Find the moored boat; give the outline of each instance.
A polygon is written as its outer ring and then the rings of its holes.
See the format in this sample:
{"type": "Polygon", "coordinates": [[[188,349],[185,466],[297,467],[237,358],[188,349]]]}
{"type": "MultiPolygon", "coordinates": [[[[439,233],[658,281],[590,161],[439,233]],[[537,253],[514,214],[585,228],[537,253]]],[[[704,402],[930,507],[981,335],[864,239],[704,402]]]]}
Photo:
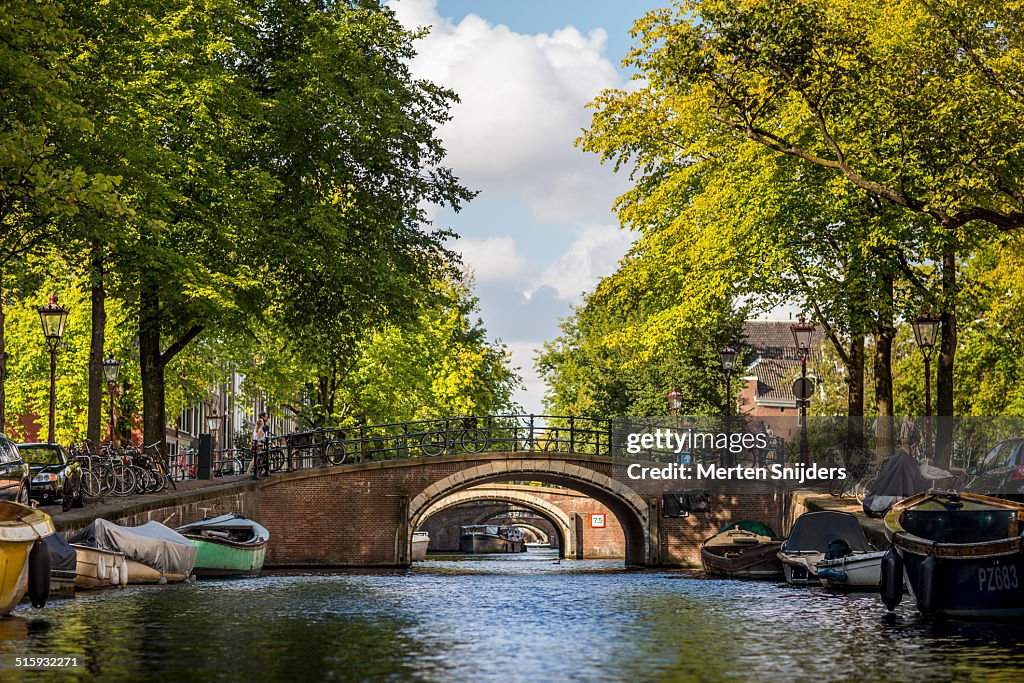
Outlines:
{"type": "Polygon", "coordinates": [[[270,535],[268,530],[256,522],[240,515],[225,515],[203,520],[177,528],[176,531],[194,543],[197,549],[194,572],[197,577],[204,578],[239,576],[258,576],[264,563],[270,535]]]}
{"type": "Polygon", "coordinates": [[[422,561],[426,559],[427,551],[430,539],[429,533],[424,531],[418,531],[413,533],[411,559],[413,561],[422,561]]]}
{"type": "Polygon", "coordinates": [[[892,550],[883,563],[882,598],[891,610],[900,601],[903,575],[920,612],[927,615],[940,614],[957,617],[1024,617],[1024,504],[972,493],[930,492],[911,497],[895,504],[885,518],[886,531],[892,542],[892,550]]]}
{"type": "Polygon", "coordinates": [[[104,519],[97,519],[70,539],[81,557],[83,548],[122,553],[127,567],[127,584],[179,582],[185,580],[192,574],[197,552],[195,543],[155,520],[136,527],[124,527],[104,519]]]}
{"type": "Polygon", "coordinates": [[[0,501],[0,616],[5,616],[29,593],[34,606],[44,606],[49,593],[50,573],[50,557],[44,539],[56,531],[49,515],[22,504],[8,501],[0,501]]]}
{"type": "MultiPolygon", "coordinates": [[[[871,580],[863,576],[870,573],[872,561],[877,575],[877,564],[881,559],[881,554],[876,558],[866,557],[874,552],[867,540],[856,517],[846,512],[829,511],[803,513],[796,521],[789,537],[782,545],[778,555],[782,563],[787,583],[794,585],[822,585],[818,573],[818,563],[831,559],[864,557],[866,566],[857,570],[859,580],[871,580]]],[[[839,577],[834,575],[827,580],[838,582],[839,577]]],[[[879,585],[876,577],[873,585],[879,585]]]]}
{"type": "Polygon", "coordinates": [[[493,525],[470,525],[461,528],[460,541],[460,551],[465,553],[480,554],[509,553],[525,552],[526,546],[520,530],[512,527],[493,525]]]}
{"type": "Polygon", "coordinates": [[[723,576],[730,578],[759,579],[769,580],[783,578],[783,569],[778,554],[783,541],[774,539],[775,534],[770,528],[760,523],[742,521],[725,527],[713,536],[704,541],[701,547],[701,559],[705,572],[710,575],[723,576]]]}

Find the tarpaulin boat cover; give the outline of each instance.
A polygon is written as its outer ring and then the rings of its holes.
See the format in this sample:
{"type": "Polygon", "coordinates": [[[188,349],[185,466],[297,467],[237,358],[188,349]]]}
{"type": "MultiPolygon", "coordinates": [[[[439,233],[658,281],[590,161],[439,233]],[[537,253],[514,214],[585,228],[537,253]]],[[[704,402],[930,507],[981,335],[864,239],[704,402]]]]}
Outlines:
{"type": "Polygon", "coordinates": [[[844,540],[852,551],[867,551],[871,549],[856,517],[848,513],[832,511],[807,512],[797,519],[785,546],[785,552],[815,551],[827,553],[830,543],[844,540]]]}
{"type": "Polygon", "coordinates": [[[159,522],[151,521],[139,527],[124,527],[104,519],[95,519],[92,524],[81,531],[72,538],[71,542],[105,550],[124,553],[127,558],[141,563],[165,574],[179,574],[190,575],[194,568],[197,551],[196,546],[190,540],[159,522]]]}
{"type": "Polygon", "coordinates": [[[76,572],[77,562],[77,552],[60,533],[55,533],[48,536],[44,539],[51,557],[51,571],[68,571],[72,573],[76,572]]]}
{"type": "Polygon", "coordinates": [[[737,522],[731,523],[721,528],[718,532],[719,534],[731,529],[737,529],[754,533],[761,536],[765,536],[771,538],[775,538],[776,536],[773,530],[768,526],[762,522],[751,520],[742,520],[737,522]]]}
{"type": "Polygon", "coordinates": [[[929,490],[933,482],[922,475],[920,467],[915,459],[908,453],[901,449],[883,463],[876,478],[870,485],[863,502],[863,510],[870,516],[880,517],[894,504],[900,500],[929,490]]]}

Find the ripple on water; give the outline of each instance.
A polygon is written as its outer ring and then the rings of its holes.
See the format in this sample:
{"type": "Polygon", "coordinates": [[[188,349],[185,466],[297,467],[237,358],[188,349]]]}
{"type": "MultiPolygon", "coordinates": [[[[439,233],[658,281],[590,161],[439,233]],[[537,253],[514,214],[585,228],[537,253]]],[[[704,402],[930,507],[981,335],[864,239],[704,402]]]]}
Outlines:
{"type": "MultiPolygon", "coordinates": [[[[405,571],[272,575],[254,579],[83,593],[73,600],[55,601],[42,610],[20,610],[0,624],[0,654],[75,655],[86,664],[76,677],[109,681],[389,680],[460,681],[784,680],[788,682],[869,679],[884,681],[1020,680],[1024,659],[1019,647],[1024,631],[1020,624],[929,621],[918,616],[909,601],[889,615],[874,594],[847,595],[761,583],[706,579],[680,573],[624,570],[618,562],[561,560],[551,552],[533,551],[521,556],[432,558],[405,571]]],[[[15,673],[2,680],[68,680],[68,672],[15,673]]]]}

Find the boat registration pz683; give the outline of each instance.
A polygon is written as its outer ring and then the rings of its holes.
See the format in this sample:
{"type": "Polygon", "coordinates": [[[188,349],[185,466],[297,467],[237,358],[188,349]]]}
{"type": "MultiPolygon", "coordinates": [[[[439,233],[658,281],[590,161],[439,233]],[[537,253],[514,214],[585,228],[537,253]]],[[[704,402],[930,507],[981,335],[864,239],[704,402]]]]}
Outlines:
{"type": "Polygon", "coordinates": [[[984,567],[980,567],[978,570],[979,591],[1000,591],[1017,589],[1019,585],[1016,566],[1012,565],[1002,565],[1004,566],[984,567]]]}

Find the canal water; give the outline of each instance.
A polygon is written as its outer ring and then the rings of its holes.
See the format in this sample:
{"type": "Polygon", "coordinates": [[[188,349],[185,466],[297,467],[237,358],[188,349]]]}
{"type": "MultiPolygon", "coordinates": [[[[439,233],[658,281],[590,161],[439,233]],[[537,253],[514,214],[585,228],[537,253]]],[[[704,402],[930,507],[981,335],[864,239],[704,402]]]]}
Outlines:
{"type": "Polygon", "coordinates": [[[44,610],[20,609],[0,623],[0,680],[204,681],[321,681],[325,680],[464,681],[850,681],[1019,681],[1024,679],[1024,626],[1010,623],[936,622],[920,618],[907,600],[894,614],[887,614],[876,594],[836,595],[821,589],[794,589],[774,584],[704,579],[688,573],[624,570],[619,562],[558,560],[554,552],[530,550],[526,555],[430,559],[409,571],[266,576],[254,579],[80,593],[72,600],[53,601],[44,610]],[[11,669],[14,655],[77,657],[78,669],[31,671],[11,669]]]}

